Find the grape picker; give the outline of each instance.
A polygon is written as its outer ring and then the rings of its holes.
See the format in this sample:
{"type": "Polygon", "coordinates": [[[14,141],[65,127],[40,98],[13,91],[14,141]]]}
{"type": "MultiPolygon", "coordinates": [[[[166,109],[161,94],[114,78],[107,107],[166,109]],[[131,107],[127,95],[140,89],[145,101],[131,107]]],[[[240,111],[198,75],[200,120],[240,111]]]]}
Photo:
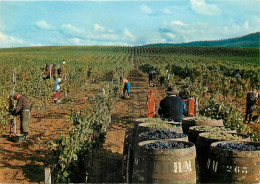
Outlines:
{"type": "Polygon", "coordinates": [[[120,77],[120,81],[122,81],[122,87],[123,93],[123,97],[128,98],[130,97],[130,84],[128,80],[124,78],[120,77]],[[125,97],[125,92],[127,91],[128,96],[125,97]]]}
{"type": "Polygon", "coordinates": [[[155,70],[151,70],[150,72],[149,70],[149,86],[154,86],[153,81],[155,79],[156,71],[155,70]]]}
{"type": "Polygon", "coordinates": [[[55,92],[54,103],[58,103],[58,100],[61,88],[61,77],[63,76],[59,75],[58,76],[57,78],[56,78],[53,90],[55,92]]]}
{"type": "Polygon", "coordinates": [[[181,98],[176,96],[179,92],[176,87],[173,87],[169,86],[167,90],[165,90],[167,97],[162,100],[161,99],[160,105],[158,109],[158,113],[162,118],[166,118],[170,121],[179,122],[181,122],[183,118],[183,115],[187,114],[187,111],[185,103],[181,98]]]}
{"type": "Polygon", "coordinates": [[[248,122],[251,122],[252,120],[252,114],[255,108],[256,103],[258,99],[258,94],[256,90],[257,89],[252,89],[251,91],[247,93],[246,102],[246,108],[245,123],[247,120],[247,118],[249,114],[249,118],[248,122]]]}
{"type": "Polygon", "coordinates": [[[27,97],[20,95],[22,94],[16,93],[13,96],[14,99],[19,101],[18,102],[16,109],[13,111],[13,115],[20,115],[20,132],[22,135],[23,133],[26,141],[27,139],[27,138],[29,130],[30,112],[30,103],[27,97]]]}

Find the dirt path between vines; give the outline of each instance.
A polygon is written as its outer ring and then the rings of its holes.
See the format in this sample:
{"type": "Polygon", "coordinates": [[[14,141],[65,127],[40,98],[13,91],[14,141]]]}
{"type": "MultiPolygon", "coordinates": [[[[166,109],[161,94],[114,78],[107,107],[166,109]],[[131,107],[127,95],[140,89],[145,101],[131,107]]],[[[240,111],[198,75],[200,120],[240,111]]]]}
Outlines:
{"type": "Polygon", "coordinates": [[[116,102],[113,110],[112,121],[112,125],[110,129],[107,133],[106,140],[103,148],[97,157],[94,162],[93,174],[90,179],[91,183],[120,183],[125,181],[123,177],[123,154],[125,134],[127,129],[133,127],[133,121],[134,119],[147,117],[147,108],[146,101],[149,94],[150,89],[153,89],[155,94],[157,98],[162,98],[157,88],[152,88],[148,87],[148,80],[147,76],[142,73],[137,69],[137,65],[135,64],[134,68],[131,72],[127,78],[131,84],[131,95],[130,99],[120,99],[116,102]]]}
{"type": "MultiPolygon", "coordinates": [[[[68,125],[66,122],[66,118],[70,113],[70,109],[71,105],[80,107],[80,98],[75,97],[72,104],[67,104],[53,105],[52,109],[36,111],[31,114],[30,133],[29,140],[25,143],[16,143],[9,138],[9,129],[6,130],[3,137],[0,137],[0,183],[44,183],[44,163],[47,158],[48,160],[48,150],[45,144],[50,140],[54,140],[58,137],[60,133],[64,133],[68,132],[68,125]]],[[[154,91],[157,98],[161,98],[163,96],[157,96],[159,92],[157,88],[148,88],[148,77],[140,72],[135,64],[134,68],[127,78],[131,84],[131,99],[125,99],[117,98],[113,108],[112,121],[111,128],[108,130],[104,146],[97,156],[94,163],[94,173],[91,177],[91,182],[102,182],[106,183],[111,182],[122,182],[123,180],[122,166],[123,160],[123,152],[125,132],[129,127],[133,126],[131,120],[133,119],[146,117],[147,113],[146,99],[149,93],[149,89],[153,89],[154,91]]],[[[19,123],[17,126],[17,131],[18,129],[19,123]]]]}

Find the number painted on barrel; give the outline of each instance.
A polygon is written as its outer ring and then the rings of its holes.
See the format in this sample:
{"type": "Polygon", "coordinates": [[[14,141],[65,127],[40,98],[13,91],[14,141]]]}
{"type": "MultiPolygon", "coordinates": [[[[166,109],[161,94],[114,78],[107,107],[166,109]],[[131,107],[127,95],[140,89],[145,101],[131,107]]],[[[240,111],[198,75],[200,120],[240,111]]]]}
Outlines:
{"type": "MultiPolygon", "coordinates": [[[[248,167],[246,166],[240,166],[226,165],[225,168],[226,168],[226,172],[229,173],[236,173],[247,174],[248,172],[248,167]]],[[[207,165],[207,169],[211,170],[215,172],[217,172],[218,166],[218,162],[210,159],[208,159],[207,165]]]]}

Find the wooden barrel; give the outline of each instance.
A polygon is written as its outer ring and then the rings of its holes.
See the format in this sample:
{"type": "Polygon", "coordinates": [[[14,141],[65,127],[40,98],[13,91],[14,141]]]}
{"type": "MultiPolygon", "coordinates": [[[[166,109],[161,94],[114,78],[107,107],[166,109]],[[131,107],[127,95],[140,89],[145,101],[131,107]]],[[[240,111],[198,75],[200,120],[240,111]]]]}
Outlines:
{"type": "MultiPolygon", "coordinates": [[[[127,179],[130,183],[132,180],[133,161],[134,155],[136,155],[136,151],[138,146],[138,143],[142,141],[149,140],[141,137],[140,138],[140,134],[145,132],[148,131],[155,131],[159,129],[162,130],[167,130],[178,133],[182,133],[182,128],[180,125],[176,127],[168,128],[153,128],[148,126],[155,123],[140,123],[133,134],[134,137],[132,137],[131,144],[129,148],[128,149],[128,154],[127,159],[128,157],[127,166],[128,168],[127,177],[128,175],[127,179]]],[[[184,141],[188,142],[188,136],[183,137],[185,138],[173,139],[170,140],[177,140],[184,141]]],[[[158,122],[157,124],[159,124],[158,122]]],[[[163,124],[165,124],[164,122],[163,124]]]]}
{"type": "Polygon", "coordinates": [[[210,177],[210,182],[217,183],[260,183],[260,150],[252,151],[242,151],[226,150],[221,148],[215,147],[219,144],[235,143],[239,143],[256,146],[260,147],[260,143],[252,142],[230,141],[226,141],[222,142],[218,142],[211,144],[207,166],[208,171],[209,169],[210,177]]]}
{"type": "Polygon", "coordinates": [[[164,140],[159,141],[165,143],[169,143],[176,142],[181,143],[187,146],[187,148],[179,149],[148,149],[144,147],[147,144],[158,142],[155,139],[154,140],[141,142],[138,145],[137,153],[134,160],[133,181],[135,183],[192,183],[196,183],[196,175],[195,158],[196,156],[195,145],[192,143],[180,141],[164,140]]]}
{"type": "MultiPolygon", "coordinates": [[[[200,182],[204,183],[205,182],[209,182],[208,172],[206,168],[207,161],[210,148],[210,145],[215,142],[223,141],[227,141],[228,140],[224,138],[222,139],[216,139],[208,138],[205,136],[212,132],[206,132],[204,133],[200,133],[198,138],[197,141],[196,150],[197,154],[197,158],[199,169],[199,174],[200,182]]],[[[243,138],[238,140],[240,141],[250,141],[250,137],[247,135],[237,134],[233,133],[229,133],[227,134],[236,135],[241,137],[243,138]]]]}
{"type": "Polygon", "coordinates": [[[201,126],[193,126],[189,128],[188,139],[189,137],[189,142],[191,142],[195,144],[196,146],[197,142],[197,139],[200,133],[207,132],[212,132],[221,131],[231,133],[236,133],[236,129],[232,128],[230,128],[222,126],[210,126],[206,125],[205,127],[205,125],[201,125],[201,126]],[[199,127],[201,128],[201,130],[195,130],[199,127]]]}
{"type": "Polygon", "coordinates": [[[209,126],[223,126],[223,122],[224,121],[220,120],[211,119],[207,117],[203,117],[197,116],[199,117],[187,117],[183,118],[182,122],[182,126],[183,132],[184,133],[188,135],[189,128],[192,126],[208,125],[209,126]]]}
{"type": "MultiPolygon", "coordinates": [[[[159,118],[140,118],[136,119],[133,119],[129,122],[134,124],[134,127],[127,130],[125,137],[124,146],[124,150],[123,152],[126,157],[126,179],[127,183],[131,183],[132,179],[132,175],[133,167],[132,169],[133,163],[135,149],[133,148],[136,148],[138,143],[139,143],[138,138],[139,134],[145,131],[154,130],[156,130],[156,128],[154,129],[147,127],[143,127],[143,123],[148,123],[145,125],[149,125],[149,123],[158,123],[156,124],[165,123],[169,121],[165,121],[159,118]],[[141,127],[138,126],[141,124],[141,127]]],[[[182,127],[180,126],[179,126],[180,128],[182,127]]]]}

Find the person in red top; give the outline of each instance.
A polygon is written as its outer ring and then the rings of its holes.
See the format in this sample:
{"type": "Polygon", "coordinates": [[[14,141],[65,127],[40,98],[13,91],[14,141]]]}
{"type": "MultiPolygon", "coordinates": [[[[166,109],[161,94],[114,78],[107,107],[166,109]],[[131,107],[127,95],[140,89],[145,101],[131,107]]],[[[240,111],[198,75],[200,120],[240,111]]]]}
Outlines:
{"type": "Polygon", "coordinates": [[[25,139],[26,141],[28,134],[29,130],[30,112],[30,102],[28,98],[18,93],[15,93],[13,96],[14,99],[19,101],[18,102],[16,109],[15,109],[12,114],[15,115],[20,115],[20,133],[25,135],[25,139]]]}

